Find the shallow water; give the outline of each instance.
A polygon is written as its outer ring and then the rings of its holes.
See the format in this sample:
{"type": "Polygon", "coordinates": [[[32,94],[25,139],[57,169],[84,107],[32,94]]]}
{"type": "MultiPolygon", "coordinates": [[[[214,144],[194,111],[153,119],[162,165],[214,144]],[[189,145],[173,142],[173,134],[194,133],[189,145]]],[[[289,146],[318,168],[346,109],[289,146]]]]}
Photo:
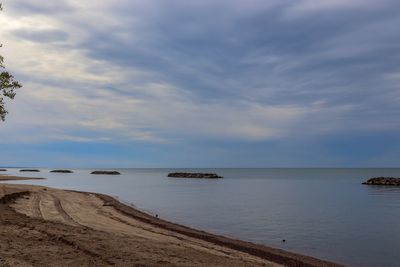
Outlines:
{"type": "Polygon", "coordinates": [[[178,169],[116,169],[121,172],[121,176],[91,175],[89,169],[80,169],[71,174],[59,174],[49,173],[49,169],[41,169],[41,173],[21,173],[16,169],[9,169],[8,174],[49,178],[41,181],[26,181],[12,182],[44,185],[59,188],[106,193],[115,196],[142,209],[158,215],[163,218],[212,232],[272,246],[353,266],[399,266],[400,258],[400,229],[398,225],[400,217],[400,188],[361,185],[362,181],[375,176],[400,176],[400,169],[180,169],[183,171],[216,172],[226,178],[214,180],[167,178],[167,173],[178,169]]]}

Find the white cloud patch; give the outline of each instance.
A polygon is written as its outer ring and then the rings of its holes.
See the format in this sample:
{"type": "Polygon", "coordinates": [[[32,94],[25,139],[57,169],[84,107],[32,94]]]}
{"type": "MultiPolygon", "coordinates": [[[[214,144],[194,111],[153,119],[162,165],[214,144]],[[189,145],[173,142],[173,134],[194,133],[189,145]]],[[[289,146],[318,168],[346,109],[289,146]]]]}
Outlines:
{"type": "Polygon", "coordinates": [[[326,0],[322,1],[318,0],[301,0],[299,1],[295,1],[296,3],[289,6],[286,10],[284,14],[284,19],[298,19],[303,18],[306,16],[314,15],[317,13],[329,13],[333,11],[338,11],[368,9],[372,9],[381,7],[386,4],[391,2],[390,1],[384,0],[378,2],[373,0],[326,0]]]}

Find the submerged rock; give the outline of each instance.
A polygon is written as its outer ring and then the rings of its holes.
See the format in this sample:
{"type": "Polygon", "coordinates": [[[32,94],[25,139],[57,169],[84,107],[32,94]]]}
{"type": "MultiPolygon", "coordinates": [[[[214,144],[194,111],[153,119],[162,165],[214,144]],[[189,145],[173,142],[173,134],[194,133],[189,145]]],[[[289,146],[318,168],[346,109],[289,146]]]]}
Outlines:
{"type": "Polygon", "coordinates": [[[224,178],[214,173],[190,173],[180,172],[176,172],[174,173],[170,173],[169,172],[168,177],[181,178],[196,178],[211,179],[224,178]]]}
{"type": "Polygon", "coordinates": [[[94,171],[90,173],[92,174],[96,174],[111,175],[119,175],[121,174],[117,171],[94,171]]]}
{"type": "Polygon", "coordinates": [[[53,173],[73,173],[73,171],[69,170],[53,170],[49,172],[53,173]]]}
{"type": "Polygon", "coordinates": [[[361,183],[363,184],[370,185],[383,185],[396,186],[400,186],[400,178],[390,177],[377,177],[369,179],[365,182],[361,183]]]}
{"type": "Polygon", "coordinates": [[[36,169],[21,169],[20,172],[40,172],[40,170],[36,169]]]}

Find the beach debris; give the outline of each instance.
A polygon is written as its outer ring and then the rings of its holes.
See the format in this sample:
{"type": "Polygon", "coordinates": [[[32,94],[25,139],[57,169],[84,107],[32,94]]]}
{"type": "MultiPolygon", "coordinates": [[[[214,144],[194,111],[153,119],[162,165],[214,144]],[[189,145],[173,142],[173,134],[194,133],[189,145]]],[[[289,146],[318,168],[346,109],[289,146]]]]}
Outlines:
{"type": "Polygon", "coordinates": [[[211,179],[224,178],[214,173],[195,173],[177,172],[173,172],[175,173],[170,173],[169,172],[168,177],[181,178],[196,178],[211,179]]]}
{"type": "Polygon", "coordinates": [[[94,171],[92,172],[91,173],[91,174],[104,175],[119,175],[121,174],[117,171],[94,171]]]}
{"type": "Polygon", "coordinates": [[[379,185],[396,186],[400,186],[400,178],[390,177],[376,177],[370,179],[365,182],[361,183],[363,184],[368,185],[379,185]]]}
{"type": "Polygon", "coordinates": [[[40,172],[40,170],[36,169],[21,169],[20,172],[40,172]]]}
{"type": "Polygon", "coordinates": [[[53,173],[73,173],[73,171],[69,170],[53,170],[49,172],[53,173]]]}

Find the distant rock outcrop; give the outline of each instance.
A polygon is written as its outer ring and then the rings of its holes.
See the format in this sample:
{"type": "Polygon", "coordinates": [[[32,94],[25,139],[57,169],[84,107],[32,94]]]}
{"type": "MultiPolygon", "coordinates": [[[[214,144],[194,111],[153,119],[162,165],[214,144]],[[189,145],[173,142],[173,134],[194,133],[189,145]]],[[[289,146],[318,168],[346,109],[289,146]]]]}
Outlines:
{"type": "Polygon", "coordinates": [[[377,177],[369,179],[365,182],[361,183],[363,184],[370,185],[381,185],[396,186],[400,186],[400,178],[390,177],[377,177]]]}
{"type": "Polygon", "coordinates": [[[98,174],[107,175],[119,175],[121,174],[117,171],[95,171],[91,172],[91,174],[95,174],[100,175],[98,174]]]}
{"type": "Polygon", "coordinates": [[[181,178],[198,178],[207,179],[211,179],[224,178],[214,173],[190,173],[180,172],[176,172],[174,173],[170,173],[169,172],[168,177],[181,178]]]}
{"type": "Polygon", "coordinates": [[[0,169],[0,171],[4,172],[8,170],[6,169],[0,169]]]}
{"type": "Polygon", "coordinates": [[[20,172],[40,172],[40,170],[36,169],[21,169],[20,172]]]}
{"type": "Polygon", "coordinates": [[[69,170],[53,170],[49,172],[53,173],[73,173],[73,171],[69,170]]]}

